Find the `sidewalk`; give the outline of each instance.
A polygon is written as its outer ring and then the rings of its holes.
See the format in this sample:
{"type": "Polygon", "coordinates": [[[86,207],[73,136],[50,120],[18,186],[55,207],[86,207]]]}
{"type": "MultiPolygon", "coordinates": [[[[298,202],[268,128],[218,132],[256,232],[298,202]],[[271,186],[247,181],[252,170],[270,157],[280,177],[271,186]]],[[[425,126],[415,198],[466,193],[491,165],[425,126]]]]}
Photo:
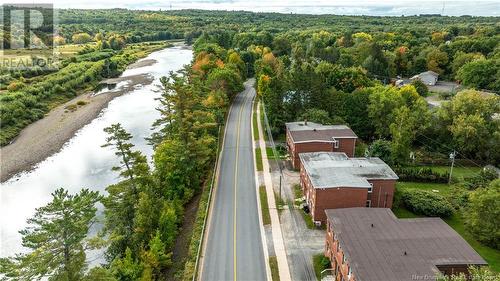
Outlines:
{"type": "Polygon", "coordinates": [[[281,281],[291,281],[291,277],[287,259],[287,254],[285,249],[278,211],[276,205],[274,194],[272,179],[270,172],[269,164],[266,151],[266,144],[263,138],[264,134],[260,118],[260,101],[257,106],[257,111],[253,113],[257,115],[258,132],[260,137],[258,143],[261,150],[263,166],[263,173],[264,183],[266,188],[267,198],[271,220],[272,239],[275,253],[277,258],[280,280],[281,281]]]}

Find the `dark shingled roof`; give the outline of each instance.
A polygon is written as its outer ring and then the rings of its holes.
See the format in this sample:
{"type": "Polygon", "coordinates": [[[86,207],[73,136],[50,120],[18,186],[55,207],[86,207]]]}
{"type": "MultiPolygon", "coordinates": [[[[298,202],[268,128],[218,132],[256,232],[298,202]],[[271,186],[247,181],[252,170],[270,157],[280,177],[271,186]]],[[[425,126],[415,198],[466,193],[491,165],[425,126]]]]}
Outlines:
{"type": "Polygon", "coordinates": [[[355,275],[356,281],[394,281],[415,280],[414,276],[435,276],[439,271],[436,265],[486,265],[485,261],[476,253],[468,243],[440,218],[397,219],[390,209],[380,208],[346,208],[344,209],[331,209],[325,211],[333,230],[340,242],[340,246],[344,251],[355,275]]]}
{"type": "Polygon", "coordinates": [[[286,123],[287,130],[290,131],[292,138],[295,143],[299,142],[316,141],[323,141],[332,142],[334,138],[357,138],[356,134],[347,126],[343,125],[324,125],[312,122],[292,122],[290,123],[286,123]]]}

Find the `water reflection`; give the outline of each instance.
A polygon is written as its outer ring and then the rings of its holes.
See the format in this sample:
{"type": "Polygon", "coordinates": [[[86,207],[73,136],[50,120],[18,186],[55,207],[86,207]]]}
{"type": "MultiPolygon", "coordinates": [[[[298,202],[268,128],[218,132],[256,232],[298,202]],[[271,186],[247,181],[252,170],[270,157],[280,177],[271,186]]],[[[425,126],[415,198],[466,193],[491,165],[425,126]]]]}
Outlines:
{"type": "Polygon", "coordinates": [[[122,76],[129,76],[147,73],[154,77],[154,82],[150,85],[139,87],[132,91],[111,101],[106,109],[101,112],[100,116],[84,127],[66,144],[60,152],[48,158],[39,164],[35,169],[28,173],[21,174],[3,183],[0,188],[0,257],[10,256],[23,250],[21,243],[21,235],[17,232],[26,226],[26,219],[33,215],[36,208],[45,205],[51,198],[50,194],[59,187],[64,187],[72,193],[78,192],[82,187],[103,192],[105,187],[118,181],[117,174],[109,169],[118,164],[118,160],[111,149],[100,147],[105,141],[104,127],[114,123],[120,122],[126,130],[134,136],[132,141],[138,149],[150,157],[153,151],[144,138],[150,135],[150,126],[159,116],[155,109],[158,103],[155,99],[160,95],[156,91],[159,78],[179,69],[184,65],[189,63],[192,58],[192,52],[180,46],[170,48],[153,53],[146,58],[157,60],[155,64],[138,68],[126,70],[122,76]]]}

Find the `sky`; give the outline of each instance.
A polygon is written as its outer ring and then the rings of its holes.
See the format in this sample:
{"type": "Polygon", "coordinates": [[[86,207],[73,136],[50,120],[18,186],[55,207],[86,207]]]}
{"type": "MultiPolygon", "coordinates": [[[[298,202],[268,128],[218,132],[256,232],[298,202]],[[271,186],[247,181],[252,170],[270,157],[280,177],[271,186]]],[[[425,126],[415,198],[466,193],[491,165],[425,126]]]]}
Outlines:
{"type": "Polygon", "coordinates": [[[317,14],[360,15],[393,16],[424,14],[440,14],[454,16],[466,15],[483,16],[500,16],[500,0],[482,0],[476,1],[468,0],[360,0],[277,0],[105,0],[0,0],[0,3],[14,4],[19,3],[52,3],[58,8],[81,8],[85,9],[98,8],[108,9],[113,8],[141,9],[145,10],[194,9],[219,10],[242,10],[258,12],[269,12],[317,14]]]}

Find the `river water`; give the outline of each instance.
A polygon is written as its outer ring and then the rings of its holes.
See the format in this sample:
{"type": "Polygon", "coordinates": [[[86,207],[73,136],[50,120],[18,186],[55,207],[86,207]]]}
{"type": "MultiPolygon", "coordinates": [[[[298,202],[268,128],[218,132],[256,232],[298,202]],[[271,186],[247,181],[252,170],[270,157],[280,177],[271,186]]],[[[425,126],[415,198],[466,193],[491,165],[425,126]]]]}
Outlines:
{"type": "MultiPolygon", "coordinates": [[[[156,99],[161,95],[158,91],[159,77],[168,76],[169,72],[181,69],[183,65],[189,64],[192,58],[192,51],[180,45],[176,46],[152,53],[144,59],[153,59],[157,61],[153,65],[127,70],[122,74],[123,77],[141,74],[148,74],[154,77],[153,83],[145,86],[137,85],[134,90],[112,100],[96,119],[78,131],[72,139],[68,141],[60,151],[42,162],[32,171],[18,175],[3,183],[0,187],[0,257],[7,257],[26,250],[21,246],[21,235],[17,232],[27,226],[26,220],[34,214],[36,208],[44,205],[51,200],[51,193],[58,188],[62,187],[74,193],[86,188],[104,193],[107,186],[119,181],[118,175],[110,169],[120,163],[111,148],[102,148],[106,135],[103,131],[105,127],[118,122],[130,133],[134,136],[132,143],[150,159],[153,151],[144,138],[150,136],[152,123],[159,117],[159,113],[154,109],[159,105],[156,99]]],[[[102,260],[99,256],[93,260],[102,260]]]]}

